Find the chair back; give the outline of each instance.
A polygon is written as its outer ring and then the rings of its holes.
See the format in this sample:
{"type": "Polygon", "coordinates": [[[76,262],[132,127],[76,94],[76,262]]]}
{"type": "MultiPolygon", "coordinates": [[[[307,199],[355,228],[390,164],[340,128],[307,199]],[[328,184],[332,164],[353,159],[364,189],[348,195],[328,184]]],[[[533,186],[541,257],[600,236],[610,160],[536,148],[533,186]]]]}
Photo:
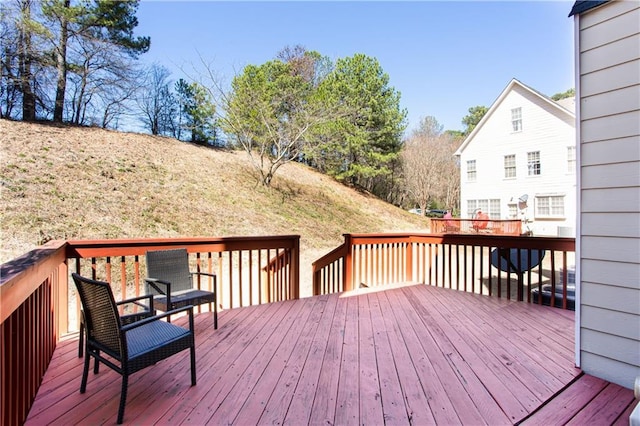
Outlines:
{"type": "Polygon", "coordinates": [[[72,276],[82,303],[87,333],[87,338],[89,342],[94,342],[100,345],[112,355],[121,357],[123,353],[123,344],[120,331],[121,323],[116,303],[109,283],[88,279],[73,272],[72,276]]]}
{"type": "MultiPolygon", "coordinates": [[[[154,278],[170,282],[172,293],[178,291],[192,289],[193,285],[190,273],[188,254],[186,248],[177,249],[150,251],[146,252],[147,278],[154,278]]],[[[146,285],[147,294],[159,294],[153,287],[146,285]]]]}

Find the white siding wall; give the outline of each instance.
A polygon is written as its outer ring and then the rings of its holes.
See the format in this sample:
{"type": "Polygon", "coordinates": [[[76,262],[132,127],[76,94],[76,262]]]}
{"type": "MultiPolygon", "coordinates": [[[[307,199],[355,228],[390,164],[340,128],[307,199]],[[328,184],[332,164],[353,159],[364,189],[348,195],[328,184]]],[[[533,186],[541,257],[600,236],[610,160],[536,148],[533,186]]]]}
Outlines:
{"type": "Polygon", "coordinates": [[[575,229],[576,207],[576,180],[575,173],[568,173],[567,148],[575,144],[575,121],[574,117],[516,83],[502,100],[490,113],[481,127],[461,154],[461,216],[466,217],[466,202],[470,199],[501,199],[501,219],[508,219],[508,202],[516,202],[521,195],[528,194],[527,218],[536,220],[530,225],[535,235],[557,235],[559,226],[575,229]],[[535,195],[563,195],[565,199],[565,214],[563,219],[534,219],[535,195]],[[527,153],[533,151],[539,151],[541,160],[541,175],[528,177],[527,153]],[[504,165],[504,155],[516,155],[516,178],[505,178],[504,165]],[[511,110],[518,107],[522,108],[522,132],[512,132],[511,110]],[[468,182],[466,170],[467,160],[476,160],[477,178],[475,182],[468,182]]]}
{"type": "Polygon", "coordinates": [[[581,227],[578,239],[580,256],[579,275],[581,283],[580,294],[580,365],[585,372],[619,384],[631,389],[636,376],[640,376],[640,1],[615,1],[583,13],[577,19],[579,31],[579,57],[578,61],[580,106],[580,217],[581,227]]]}

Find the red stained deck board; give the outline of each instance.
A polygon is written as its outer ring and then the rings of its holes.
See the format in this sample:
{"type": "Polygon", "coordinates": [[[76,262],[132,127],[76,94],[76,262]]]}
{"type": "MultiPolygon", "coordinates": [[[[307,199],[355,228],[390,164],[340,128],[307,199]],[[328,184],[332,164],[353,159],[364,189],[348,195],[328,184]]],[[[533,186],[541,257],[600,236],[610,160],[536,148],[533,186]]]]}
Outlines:
{"type": "MultiPolygon", "coordinates": [[[[215,385],[208,382],[206,386],[209,390],[203,397],[203,402],[196,405],[186,418],[182,419],[182,424],[205,424],[208,420],[220,406],[247,369],[250,367],[251,363],[256,362],[256,358],[271,335],[278,327],[283,318],[287,316],[294,305],[293,301],[276,304],[278,308],[270,318],[265,321],[261,318],[254,321],[251,325],[253,332],[251,336],[247,336],[246,343],[240,346],[240,353],[232,359],[225,357],[225,362],[218,365],[218,379],[215,385]]],[[[173,418],[168,422],[173,423],[173,418]]]]}
{"type": "MultiPolygon", "coordinates": [[[[483,417],[472,399],[469,388],[479,390],[478,394],[481,399],[488,396],[482,385],[479,386],[474,374],[466,368],[462,359],[449,343],[445,335],[435,321],[430,321],[428,325],[423,324],[424,317],[407,300],[408,293],[390,294],[387,295],[395,309],[396,315],[400,318],[399,322],[406,322],[406,326],[401,329],[424,391],[428,399],[432,415],[437,423],[442,424],[473,423],[481,423],[483,417]],[[468,373],[469,381],[463,378],[468,373]]],[[[491,399],[492,405],[496,403],[491,399]]]]}
{"type": "Polygon", "coordinates": [[[329,332],[326,348],[318,374],[318,383],[314,399],[305,401],[302,397],[306,394],[295,394],[292,402],[289,413],[285,419],[287,424],[295,425],[298,413],[304,409],[302,405],[308,404],[307,407],[311,407],[308,417],[310,424],[333,424],[338,400],[338,391],[340,383],[340,370],[342,362],[342,357],[347,309],[349,298],[342,298],[335,294],[337,301],[333,318],[329,332]]]}
{"type": "Polygon", "coordinates": [[[406,403],[406,408],[408,420],[414,424],[434,424],[435,420],[429,406],[429,402],[426,396],[412,361],[411,356],[402,335],[401,330],[406,327],[411,327],[410,324],[401,324],[400,317],[394,312],[387,294],[383,292],[378,294],[379,302],[378,306],[382,314],[387,338],[389,342],[389,346],[394,358],[394,367],[397,371],[398,377],[402,391],[402,395],[406,403]]]}
{"type": "MultiPolygon", "coordinates": [[[[513,376],[508,371],[501,369],[498,361],[491,358],[484,348],[474,344],[466,339],[467,336],[459,334],[449,320],[436,310],[436,306],[433,301],[427,298],[419,299],[414,297],[409,300],[423,319],[425,328],[428,327],[439,334],[437,340],[442,343],[441,349],[442,353],[457,353],[472,370],[475,375],[481,380],[484,386],[498,403],[507,416],[513,421],[524,416],[528,413],[527,407],[533,403],[528,392],[523,395],[515,394],[512,388],[513,376]]],[[[417,293],[421,289],[405,288],[405,292],[417,293]]]]}
{"type": "MultiPolygon", "coordinates": [[[[345,293],[224,311],[220,313],[220,329],[214,330],[210,313],[196,315],[196,349],[198,385],[190,387],[188,352],[181,353],[131,376],[124,424],[199,424],[203,423],[268,424],[410,424],[508,424],[524,418],[533,425],[538,418],[558,424],[558,410],[552,405],[580,397],[580,380],[565,388],[579,371],[573,367],[572,315],[558,310],[420,285],[393,289],[371,288],[345,293]],[[552,400],[533,404],[532,398],[540,399],[547,390],[552,400]],[[525,385],[532,375],[539,375],[533,389],[525,385]]],[[[87,393],[79,394],[82,360],[77,358],[77,338],[60,342],[26,424],[115,424],[120,392],[121,376],[102,365],[100,375],[90,374],[87,393]]],[[[577,421],[614,423],[630,413],[633,392],[609,384],[581,404],[570,404],[572,412],[565,417],[577,421]]]]}
{"type": "Polygon", "coordinates": [[[356,297],[347,297],[347,309],[344,327],[344,336],[342,354],[339,376],[338,394],[337,394],[335,418],[332,424],[345,425],[358,424],[360,415],[359,408],[359,399],[360,395],[359,380],[359,368],[358,347],[359,343],[358,324],[358,301],[356,297]]]}
{"type": "Polygon", "coordinates": [[[377,368],[379,376],[379,382],[380,396],[382,400],[382,409],[385,422],[397,425],[408,424],[408,410],[405,403],[404,394],[400,382],[398,371],[398,366],[406,364],[407,360],[399,355],[394,354],[390,341],[390,335],[394,333],[392,325],[389,330],[381,309],[381,305],[386,303],[386,298],[381,298],[382,293],[373,293],[368,295],[369,309],[373,326],[373,333],[377,368]]]}
{"type": "Polygon", "coordinates": [[[359,358],[358,362],[360,395],[359,394],[360,408],[359,424],[383,424],[385,419],[383,412],[383,406],[384,402],[381,393],[378,361],[376,357],[376,343],[374,339],[374,329],[371,317],[371,308],[369,304],[369,299],[366,295],[357,298],[358,302],[359,328],[359,358]]]}
{"type": "MultiPolygon", "coordinates": [[[[530,353],[537,354],[537,352],[529,350],[533,342],[529,341],[524,344],[516,331],[508,332],[504,326],[513,323],[513,319],[496,312],[491,316],[477,309],[473,311],[472,300],[463,299],[457,310],[448,304],[445,295],[437,293],[433,296],[441,303],[437,310],[444,312],[450,311],[450,318],[460,318],[461,313],[468,321],[468,325],[463,324],[460,320],[460,327],[465,327],[465,331],[472,335],[478,342],[487,341],[492,343],[486,347],[492,352],[495,358],[501,361],[504,368],[513,372],[515,377],[537,398],[536,405],[550,397],[559,388],[563,386],[563,382],[555,377],[567,370],[548,360],[548,352],[545,357],[539,356],[530,357],[530,353]]],[[[572,375],[566,377],[571,380],[572,375]]],[[[547,350],[553,351],[553,347],[547,350]]],[[[566,362],[566,357],[562,360],[566,362]]]]}
{"type": "Polygon", "coordinates": [[[623,412],[634,399],[629,390],[612,383],[608,383],[606,387],[592,400],[577,413],[566,425],[605,424],[613,424],[618,417],[620,412],[623,412]]]}
{"type": "MultiPolygon", "coordinates": [[[[293,349],[277,382],[273,384],[269,392],[271,392],[269,399],[265,403],[261,412],[252,405],[246,403],[235,420],[235,424],[273,424],[282,422],[288,411],[293,395],[301,381],[309,382],[303,379],[303,371],[310,358],[314,359],[318,351],[313,348],[314,337],[321,331],[323,324],[330,323],[335,305],[335,297],[330,303],[328,295],[317,298],[305,323],[301,325],[302,329],[293,349]]],[[[301,424],[306,424],[309,419],[305,416],[291,421],[301,424]]],[[[313,393],[307,401],[307,406],[309,400],[313,398],[313,393]]],[[[315,393],[315,387],[311,390],[315,393]]]]}
{"type": "Polygon", "coordinates": [[[278,327],[278,333],[274,333],[246,370],[226,397],[222,405],[206,423],[213,424],[220,424],[232,422],[238,424],[255,424],[260,417],[281,376],[289,365],[298,361],[291,359],[293,351],[299,338],[307,325],[307,320],[319,303],[316,298],[312,303],[299,300],[282,321],[278,327]],[[239,413],[246,414],[238,420],[239,413]]]}

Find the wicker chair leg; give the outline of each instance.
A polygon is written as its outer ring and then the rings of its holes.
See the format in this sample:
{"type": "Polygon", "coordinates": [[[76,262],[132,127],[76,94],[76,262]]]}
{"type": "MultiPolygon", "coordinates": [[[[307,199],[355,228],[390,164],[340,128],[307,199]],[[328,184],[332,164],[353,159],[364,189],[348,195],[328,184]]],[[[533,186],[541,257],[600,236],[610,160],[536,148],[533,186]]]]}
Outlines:
{"type": "Polygon", "coordinates": [[[218,327],[218,316],[217,303],[217,299],[214,303],[214,329],[217,329],[218,327]]]}
{"type": "Polygon", "coordinates": [[[78,357],[81,358],[83,357],[84,343],[85,325],[83,312],[81,315],[79,333],[79,342],[78,357]]]}
{"type": "Polygon", "coordinates": [[[90,357],[86,355],[84,362],[83,373],[81,382],[80,393],[85,393],[86,389],[87,382],[90,363],[90,357]]]}
{"type": "Polygon", "coordinates": [[[195,349],[195,345],[192,345],[190,349],[190,354],[191,374],[191,385],[194,386],[196,385],[196,364],[195,349]]]}
{"type": "Polygon", "coordinates": [[[128,384],[128,374],[124,373],[122,379],[122,385],[120,402],[118,412],[117,424],[122,424],[124,415],[126,401],[128,384]]]}
{"type": "Polygon", "coordinates": [[[94,368],[93,370],[94,374],[98,374],[99,372],[99,362],[98,357],[100,353],[101,352],[96,350],[96,356],[94,360],[94,368]]]}

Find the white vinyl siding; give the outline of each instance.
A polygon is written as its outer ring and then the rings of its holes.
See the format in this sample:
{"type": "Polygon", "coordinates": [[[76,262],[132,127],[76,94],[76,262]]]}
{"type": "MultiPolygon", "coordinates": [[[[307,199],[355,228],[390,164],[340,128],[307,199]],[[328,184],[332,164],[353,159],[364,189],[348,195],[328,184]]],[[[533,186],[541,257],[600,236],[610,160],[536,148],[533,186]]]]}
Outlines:
{"type": "Polygon", "coordinates": [[[636,376],[640,376],[640,260],[640,148],[640,23],[640,2],[611,2],[587,11],[576,17],[578,36],[578,86],[580,113],[580,139],[578,172],[580,176],[580,230],[579,235],[580,319],[580,335],[579,360],[582,371],[631,389],[636,376]]]}
{"type": "Polygon", "coordinates": [[[508,179],[515,178],[516,176],[516,159],[515,155],[507,155],[505,156],[504,157],[504,164],[505,178],[508,179]]]}

